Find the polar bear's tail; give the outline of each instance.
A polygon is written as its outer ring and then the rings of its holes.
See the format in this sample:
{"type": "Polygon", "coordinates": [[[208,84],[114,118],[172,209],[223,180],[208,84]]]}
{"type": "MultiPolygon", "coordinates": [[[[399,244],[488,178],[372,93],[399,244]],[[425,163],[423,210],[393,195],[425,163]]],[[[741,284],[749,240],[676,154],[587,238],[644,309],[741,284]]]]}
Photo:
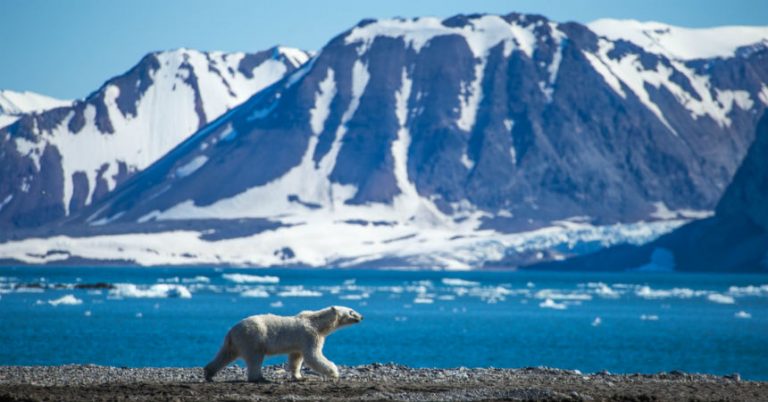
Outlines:
{"type": "Polygon", "coordinates": [[[231,333],[228,333],[219,351],[214,359],[204,367],[204,373],[206,381],[212,381],[212,379],[221,369],[225,367],[237,358],[237,352],[231,338],[231,333]]]}

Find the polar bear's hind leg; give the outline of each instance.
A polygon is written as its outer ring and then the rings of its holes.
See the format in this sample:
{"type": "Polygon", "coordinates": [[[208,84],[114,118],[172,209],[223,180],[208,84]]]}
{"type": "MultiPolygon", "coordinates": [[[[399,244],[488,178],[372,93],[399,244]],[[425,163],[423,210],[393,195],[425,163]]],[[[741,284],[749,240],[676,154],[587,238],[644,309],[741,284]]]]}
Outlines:
{"type": "Polygon", "coordinates": [[[244,359],[247,365],[248,379],[249,382],[267,382],[262,373],[261,367],[265,356],[263,354],[253,353],[249,353],[244,359]]]}
{"type": "Polygon", "coordinates": [[[204,370],[205,380],[210,382],[217,373],[232,362],[239,356],[228,334],[221,348],[213,360],[205,366],[204,370]]]}

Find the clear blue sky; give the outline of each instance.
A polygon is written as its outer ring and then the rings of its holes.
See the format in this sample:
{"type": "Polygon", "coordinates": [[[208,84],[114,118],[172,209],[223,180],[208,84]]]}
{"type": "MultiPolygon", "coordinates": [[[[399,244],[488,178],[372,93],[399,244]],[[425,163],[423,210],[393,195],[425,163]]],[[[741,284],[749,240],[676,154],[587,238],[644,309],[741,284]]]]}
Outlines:
{"type": "Polygon", "coordinates": [[[217,1],[185,0],[0,0],[0,89],[30,90],[62,98],[81,98],[97,88],[106,80],[127,70],[149,51],[184,47],[204,50],[257,51],[279,44],[313,50],[321,48],[329,39],[365,18],[432,16],[444,17],[460,13],[492,13],[505,14],[513,11],[542,14],[553,20],[587,22],[604,17],[659,21],[681,26],[702,27],[721,25],[768,25],[768,0],[476,0],[472,1],[442,0],[272,0],[268,1],[222,0],[217,1]]]}

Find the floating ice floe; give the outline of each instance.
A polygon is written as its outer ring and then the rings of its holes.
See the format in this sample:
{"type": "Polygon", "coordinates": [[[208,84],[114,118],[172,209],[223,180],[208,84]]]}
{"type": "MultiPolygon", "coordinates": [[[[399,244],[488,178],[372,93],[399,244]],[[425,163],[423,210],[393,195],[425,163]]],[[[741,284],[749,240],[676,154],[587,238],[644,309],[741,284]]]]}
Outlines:
{"type": "Polygon", "coordinates": [[[713,293],[708,295],[707,294],[707,299],[712,302],[722,304],[734,304],[735,302],[734,297],[717,293],[713,293]]]}
{"type": "Polygon", "coordinates": [[[188,284],[189,283],[210,283],[211,279],[209,277],[203,276],[196,276],[193,278],[184,278],[182,279],[182,283],[188,284]]]}
{"type": "Polygon", "coordinates": [[[490,304],[505,301],[507,296],[518,294],[526,294],[530,291],[526,289],[520,290],[511,290],[501,286],[494,287],[475,287],[467,289],[465,288],[458,288],[453,292],[458,296],[462,296],[467,295],[471,297],[476,297],[485,302],[490,304]],[[466,292],[459,290],[466,289],[466,292]]]}
{"type": "Polygon", "coordinates": [[[66,295],[58,299],[53,300],[49,300],[47,303],[53,306],[64,305],[79,305],[83,303],[83,301],[70,294],[71,295],[66,295]]]}
{"type": "Polygon", "coordinates": [[[15,293],[43,293],[45,289],[34,287],[19,287],[14,290],[15,293]]]}
{"type": "Polygon", "coordinates": [[[640,286],[635,291],[635,295],[640,298],[649,299],[678,298],[684,299],[701,296],[708,294],[708,291],[698,290],[694,290],[687,288],[659,289],[660,290],[653,289],[648,286],[640,286]]]}
{"type": "Polygon", "coordinates": [[[552,289],[542,289],[535,294],[534,297],[540,299],[562,300],[581,301],[585,301],[592,300],[592,296],[588,294],[575,292],[569,293],[565,293],[552,289]]]}
{"type": "Polygon", "coordinates": [[[167,298],[171,297],[186,298],[191,298],[192,296],[188,288],[182,285],[174,284],[158,284],[152,285],[147,288],[141,288],[134,284],[122,283],[124,284],[116,284],[114,289],[110,290],[109,295],[110,298],[167,298]]]}
{"type": "Polygon", "coordinates": [[[750,285],[743,287],[731,286],[728,290],[728,294],[735,297],[749,296],[758,297],[764,297],[768,296],[768,284],[763,284],[765,285],[757,286],[750,285]]]}
{"type": "Polygon", "coordinates": [[[601,325],[602,321],[600,317],[598,316],[599,317],[595,317],[591,324],[593,327],[597,327],[597,326],[601,325]]]}
{"type": "Polygon", "coordinates": [[[278,297],[319,297],[323,295],[322,292],[305,289],[301,286],[294,287],[288,287],[284,290],[278,293],[278,297]]]}
{"type": "Polygon", "coordinates": [[[367,298],[370,296],[367,294],[346,294],[348,295],[343,295],[339,297],[339,299],[344,300],[362,300],[367,298]]]}
{"type": "Polygon", "coordinates": [[[541,308],[546,308],[558,310],[565,310],[567,307],[567,305],[563,303],[558,303],[553,300],[554,299],[548,298],[545,301],[540,303],[539,306],[541,308]]]}
{"type": "Polygon", "coordinates": [[[733,315],[737,318],[744,319],[748,319],[752,318],[752,315],[749,313],[745,311],[740,311],[736,313],[733,315]]]}
{"type": "Polygon", "coordinates": [[[416,297],[413,301],[414,304],[431,304],[435,301],[433,299],[425,297],[416,297]]]}
{"type": "Polygon", "coordinates": [[[588,288],[592,289],[595,294],[600,297],[605,298],[610,298],[614,299],[620,297],[620,293],[612,288],[608,285],[602,282],[591,282],[587,284],[588,288]]]}
{"type": "Polygon", "coordinates": [[[263,276],[244,274],[236,274],[223,274],[222,277],[227,280],[237,283],[267,283],[274,284],[279,283],[279,277],[273,276],[263,276]]]}
{"type": "Polygon", "coordinates": [[[266,298],[270,296],[268,292],[266,290],[258,288],[253,288],[255,289],[250,289],[246,290],[241,293],[240,294],[241,297],[258,298],[266,298]]]}
{"type": "Polygon", "coordinates": [[[275,308],[280,308],[284,306],[284,305],[282,301],[278,301],[270,303],[270,307],[275,308]]]}
{"type": "Polygon", "coordinates": [[[479,286],[480,284],[479,282],[466,280],[457,278],[443,278],[442,281],[443,284],[449,286],[457,286],[468,287],[479,286]]]}
{"type": "Polygon", "coordinates": [[[640,317],[641,320],[646,321],[656,321],[659,319],[658,315],[650,315],[642,314],[640,317]]]}
{"type": "Polygon", "coordinates": [[[90,310],[86,310],[84,313],[84,316],[88,317],[92,316],[92,312],[90,310]]]}

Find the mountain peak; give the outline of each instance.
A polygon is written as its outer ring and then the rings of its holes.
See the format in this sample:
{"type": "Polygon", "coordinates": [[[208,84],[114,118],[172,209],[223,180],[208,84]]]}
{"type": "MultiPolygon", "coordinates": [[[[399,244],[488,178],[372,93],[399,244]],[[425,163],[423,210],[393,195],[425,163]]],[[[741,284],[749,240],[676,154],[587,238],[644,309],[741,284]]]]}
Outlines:
{"type": "MultiPolygon", "coordinates": [[[[485,14],[464,15],[460,14],[442,20],[436,17],[402,18],[384,19],[372,21],[365,20],[348,32],[344,39],[346,44],[361,44],[360,52],[364,52],[377,37],[402,38],[409,47],[418,53],[425,46],[434,38],[443,36],[456,35],[463,37],[476,57],[483,58],[492,48],[503,42],[506,55],[514,49],[520,49],[530,57],[538,36],[542,33],[538,28],[546,24],[551,24],[551,28],[555,28],[556,24],[552,24],[544,17],[524,14],[511,14],[504,16],[485,14]]],[[[552,32],[546,29],[546,33],[552,32]]]]}
{"type": "Polygon", "coordinates": [[[283,57],[292,63],[294,67],[298,67],[302,65],[308,61],[312,54],[313,53],[296,48],[281,46],[276,46],[274,49],[276,54],[283,57]]]}

